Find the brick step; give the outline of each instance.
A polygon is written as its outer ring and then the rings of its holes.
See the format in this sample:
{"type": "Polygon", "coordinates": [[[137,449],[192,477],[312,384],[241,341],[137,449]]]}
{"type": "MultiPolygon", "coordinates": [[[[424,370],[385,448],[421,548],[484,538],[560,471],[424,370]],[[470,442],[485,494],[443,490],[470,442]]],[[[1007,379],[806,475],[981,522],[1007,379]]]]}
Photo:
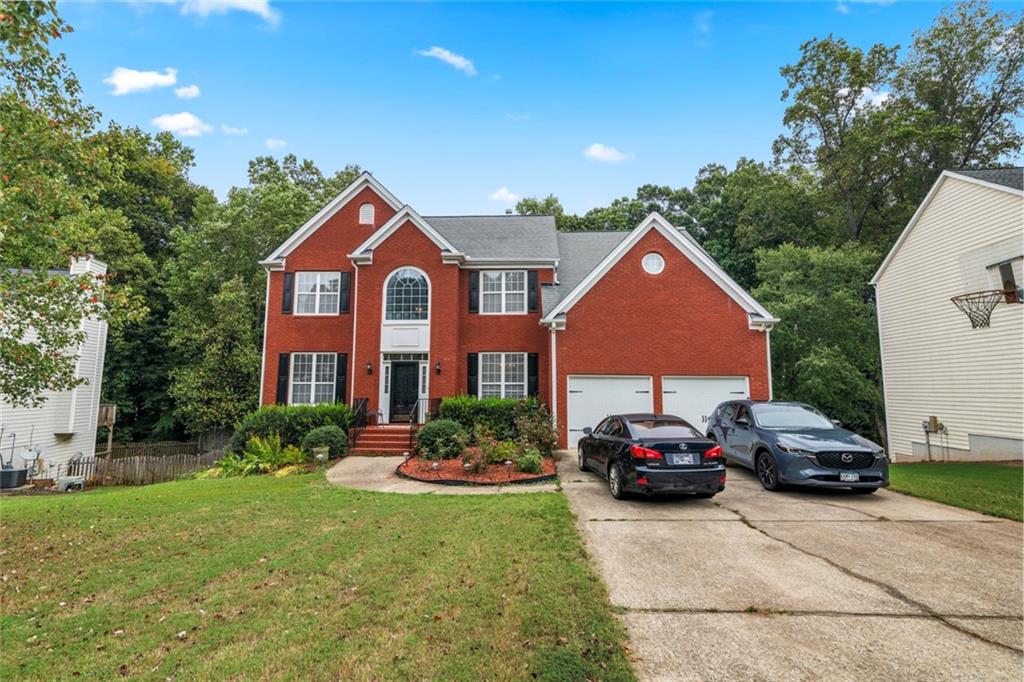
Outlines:
{"type": "Polygon", "coordinates": [[[409,447],[397,448],[371,447],[361,447],[357,446],[349,450],[348,454],[351,456],[401,456],[410,451],[409,447]]]}
{"type": "Polygon", "coordinates": [[[408,442],[411,437],[409,433],[364,433],[356,435],[357,441],[372,441],[376,442],[381,441],[403,441],[408,442]]]}

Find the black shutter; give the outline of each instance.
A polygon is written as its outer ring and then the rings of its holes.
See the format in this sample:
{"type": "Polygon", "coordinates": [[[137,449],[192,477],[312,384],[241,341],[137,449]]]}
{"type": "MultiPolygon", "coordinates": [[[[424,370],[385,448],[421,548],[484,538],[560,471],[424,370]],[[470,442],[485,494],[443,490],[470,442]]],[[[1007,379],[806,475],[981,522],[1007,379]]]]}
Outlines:
{"type": "Polygon", "coordinates": [[[294,282],[294,272],[285,272],[284,275],[283,291],[282,306],[282,313],[287,314],[292,313],[293,290],[294,282]]]}
{"type": "Polygon", "coordinates": [[[479,313],[479,293],[480,271],[470,271],[469,275],[468,302],[468,311],[471,313],[479,313]]]}
{"type": "Polygon", "coordinates": [[[528,312],[536,312],[538,309],[538,297],[539,293],[538,280],[538,271],[532,270],[527,273],[528,277],[527,284],[528,312]]]}
{"type": "Polygon", "coordinates": [[[342,313],[348,313],[350,305],[350,272],[340,272],[340,297],[339,311],[342,313]]]}
{"type": "Polygon", "coordinates": [[[287,404],[288,393],[290,360],[289,353],[279,353],[279,359],[277,381],[276,404],[287,404]]]}
{"type": "Polygon", "coordinates": [[[347,361],[347,354],[343,353],[337,353],[336,358],[336,379],[335,402],[346,402],[346,383],[347,361]]]}
{"type": "Polygon", "coordinates": [[[538,394],[538,353],[529,353],[527,367],[527,395],[535,398],[538,394]]]}
{"type": "Polygon", "coordinates": [[[467,394],[475,397],[478,393],[478,353],[469,353],[467,360],[467,394]]]}

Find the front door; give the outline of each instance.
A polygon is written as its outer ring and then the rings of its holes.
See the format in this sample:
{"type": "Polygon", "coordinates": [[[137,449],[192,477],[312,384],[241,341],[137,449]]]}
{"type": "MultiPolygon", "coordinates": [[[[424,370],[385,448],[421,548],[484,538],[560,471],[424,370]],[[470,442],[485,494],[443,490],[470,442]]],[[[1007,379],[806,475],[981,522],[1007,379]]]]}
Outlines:
{"type": "Polygon", "coordinates": [[[390,409],[390,421],[406,423],[411,421],[413,411],[417,405],[419,393],[418,379],[419,369],[419,362],[391,362],[390,409]]]}

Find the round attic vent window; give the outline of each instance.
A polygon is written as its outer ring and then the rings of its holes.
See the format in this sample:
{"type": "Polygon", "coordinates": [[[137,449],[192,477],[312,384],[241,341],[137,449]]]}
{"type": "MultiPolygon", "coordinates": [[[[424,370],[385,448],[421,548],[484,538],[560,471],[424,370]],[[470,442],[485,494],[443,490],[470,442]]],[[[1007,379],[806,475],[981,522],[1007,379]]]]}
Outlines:
{"type": "Polygon", "coordinates": [[[648,273],[654,275],[661,273],[663,271],[665,264],[663,257],[659,254],[655,252],[650,252],[645,255],[642,260],[643,269],[648,273]]]}

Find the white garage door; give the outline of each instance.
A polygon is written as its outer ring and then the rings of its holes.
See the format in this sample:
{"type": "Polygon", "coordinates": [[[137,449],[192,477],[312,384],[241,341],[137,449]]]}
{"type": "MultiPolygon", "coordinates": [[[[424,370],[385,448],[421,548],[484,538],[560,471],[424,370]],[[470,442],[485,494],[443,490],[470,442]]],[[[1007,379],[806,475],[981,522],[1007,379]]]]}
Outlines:
{"type": "Polygon", "coordinates": [[[569,376],[568,381],[568,446],[573,449],[582,436],[584,427],[596,427],[599,422],[610,414],[653,411],[653,396],[650,376],[569,376]]]}
{"type": "Polygon", "coordinates": [[[717,405],[728,400],[749,398],[748,377],[664,377],[662,380],[664,413],[682,417],[701,432],[706,434],[708,418],[717,405]]]}

